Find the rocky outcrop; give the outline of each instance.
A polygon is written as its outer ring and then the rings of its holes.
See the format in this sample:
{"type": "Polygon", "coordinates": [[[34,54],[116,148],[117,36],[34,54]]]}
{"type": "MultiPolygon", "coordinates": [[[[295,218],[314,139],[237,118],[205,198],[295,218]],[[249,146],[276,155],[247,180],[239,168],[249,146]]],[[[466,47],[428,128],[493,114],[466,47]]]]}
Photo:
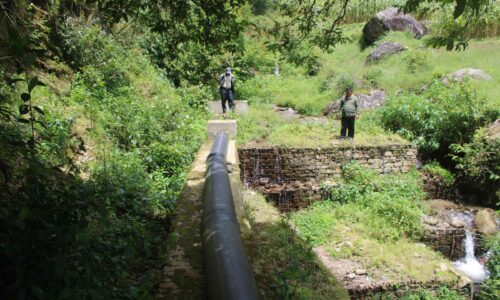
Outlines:
{"type": "MultiPolygon", "coordinates": [[[[367,94],[357,94],[353,96],[358,98],[358,104],[360,105],[360,109],[363,110],[376,108],[381,106],[385,103],[387,99],[387,94],[383,91],[378,90],[374,90],[367,94]]],[[[340,102],[344,97],[343,97],[331,102],[326,106],[323,112],[325,116],[330,116],[338,112],[340,108],[340,102]]]]}
{"type": "Polygon", "coordinates": [[[410,15],[399,12],[397,8],[392,7],[380,12],[365,25],[363,29],[363,38],[366,44],[372,44],[387,31],[403,31],[410,30],[416,38],[420,38],[429,32],[427,28],[420,22],[416,20],[410,15]]]}
{"type": "Polygon", "coordinates": [[[363,31],[363,39],[366,44],[369,45],[373,44],[374,42],[378,40],[378,38],[385,34],[385,32],[389,31],[389,27],[384,23],[384,21],[376,17],[373,17],[367,22],[363,28],[362,33],[363,31]]]}
{"type": "Polygon", "coordinates": [[[477,231],[484,234],[492,234],[496,232],[497,230],[497,225],[494,211],[491,209],[485,209],[480,211],[475,215],[474,222],[477,231]]]}
{"type": "Polygon", "coordinates": [[[442,79],[443,83],[448,84],[450,81],[454,81],[458,82],[462,81],[465,77],[467,77],[480,80],[493,80],[492,76],[489,75],[483,71],[479,69],[469,68],[465,68],[456,71],[450,74],[449,74],[442,79]]]}
{"type": "Polygon", "coordinates": [[[383,58],[403,51],[407,49],[403,45],[396,43],[388,42],[384,42],[371,52],[368,56],[366,60],[367,65],[368,64],[377,62],[383,58]]]}

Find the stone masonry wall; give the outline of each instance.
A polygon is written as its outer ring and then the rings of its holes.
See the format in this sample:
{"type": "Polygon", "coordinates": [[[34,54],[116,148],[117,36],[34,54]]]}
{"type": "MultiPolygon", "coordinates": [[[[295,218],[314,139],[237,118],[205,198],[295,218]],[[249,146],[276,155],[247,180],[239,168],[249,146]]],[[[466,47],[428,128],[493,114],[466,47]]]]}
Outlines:
{"type": "Polygon", "coordinates": [[[443,255],[451,260],[457,260],[463,258],[465,255],[465,250],[463,244],[465,237],[465,230],[462,226],[462,228],[445,227],[446,228],[435,228],[428,226],[426,226],[422,242],[428,245],[433,249],[443,254],[443,255]]]}
{"type": "Polygon", "coordinates": [[[388,145],[390,146],[349,147],[311,148],[242,148],[238,149],[240,162],[241,178],[246,185],[259,186],[271,184],[280,184],[294,182],[317,182],[341,176],[341,166],[347,162],[354,161],[382,173],[405,172],[417,164],[417,148],[412,145],[388,145]]]}

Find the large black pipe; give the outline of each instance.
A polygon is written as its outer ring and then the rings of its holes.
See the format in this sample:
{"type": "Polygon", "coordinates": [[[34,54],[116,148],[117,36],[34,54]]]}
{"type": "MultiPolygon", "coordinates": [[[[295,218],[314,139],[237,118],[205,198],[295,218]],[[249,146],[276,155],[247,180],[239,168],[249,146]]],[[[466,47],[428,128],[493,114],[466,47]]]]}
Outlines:
{"type": "Polygon", "coordinates": [[[213,300],[250,300],[259,299],[258,289],[241,239],[239,224],[237,220],[226,163],[226,158],[228,143],[228,137],[226,133],[218,133],[210,153],[207,159],[207,172],[205,184],[203,219],[203,244],[205,275],[207,298],[213,300]]]}

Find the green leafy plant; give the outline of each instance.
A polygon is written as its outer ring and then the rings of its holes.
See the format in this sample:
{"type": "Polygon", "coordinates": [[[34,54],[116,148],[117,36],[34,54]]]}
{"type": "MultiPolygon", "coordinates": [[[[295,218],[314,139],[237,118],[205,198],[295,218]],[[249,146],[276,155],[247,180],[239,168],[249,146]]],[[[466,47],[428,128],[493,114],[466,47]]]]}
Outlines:
{"type": "Polygon", "coordinates": [[[495,194],[499,191],[500,171],[500,140],[497,133],[493,132],[495,127],[490,128],[480,128],[475,134],[473,140],[469,143],[463,145],[455,144],[451,146],[453,160],[456,162],[456,168],[459,170],[458,175],[461,180],[473,184],[484,195],[483,202],[488,205],[494,204],[499,205],[500,201],[495,194]]]}
{"type": "Polygon", "coordinates": [[[479,98],[468,82],[452,83],[447,86],[436,79],[422,95],[418,95],[410,93],[391,98],[381,110],[381,123],[385,128],[396,132],[417,144],[420,154],[427,158],[441,159],[449,153],[449,145],[454,144],[462,144],[470,142],[476,129],[489,122],[492,114],[485,109],[485,99],[479,98]]]}
{"type": "Polygon", "coordinates": [[[383,73],[381,69],[379,68],[369,68],[371,69],[367,70],[363,76],[363,78],[367,81],[374,87],[379,87],[380,83],[380,79],[382,78],[383,73]]]}

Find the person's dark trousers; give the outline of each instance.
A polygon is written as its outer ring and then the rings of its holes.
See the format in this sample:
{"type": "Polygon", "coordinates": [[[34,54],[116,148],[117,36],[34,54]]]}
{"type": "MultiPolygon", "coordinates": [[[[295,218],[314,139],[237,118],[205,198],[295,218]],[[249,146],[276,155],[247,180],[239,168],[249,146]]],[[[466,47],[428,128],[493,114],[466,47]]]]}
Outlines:
{"type": "Polygon", "coordinates": [[[223,113],[227,112],[226,111],[226,101],[228,101],[230,110],[233,111],[234,103],[234,97],[233,93],[231,89],[227,89],[221,88],[221,97],[223,113]]]}
{"type": "Polygon", "coordinates": [[[340,132],[341,137],[346,137],[346,132],[348,132],[348,137],[353,138],[354,138],[355,121],[355,117],[353,115],[352,117],[348,116],[343,116],[341,119],[341,134],[340,132]]]}

